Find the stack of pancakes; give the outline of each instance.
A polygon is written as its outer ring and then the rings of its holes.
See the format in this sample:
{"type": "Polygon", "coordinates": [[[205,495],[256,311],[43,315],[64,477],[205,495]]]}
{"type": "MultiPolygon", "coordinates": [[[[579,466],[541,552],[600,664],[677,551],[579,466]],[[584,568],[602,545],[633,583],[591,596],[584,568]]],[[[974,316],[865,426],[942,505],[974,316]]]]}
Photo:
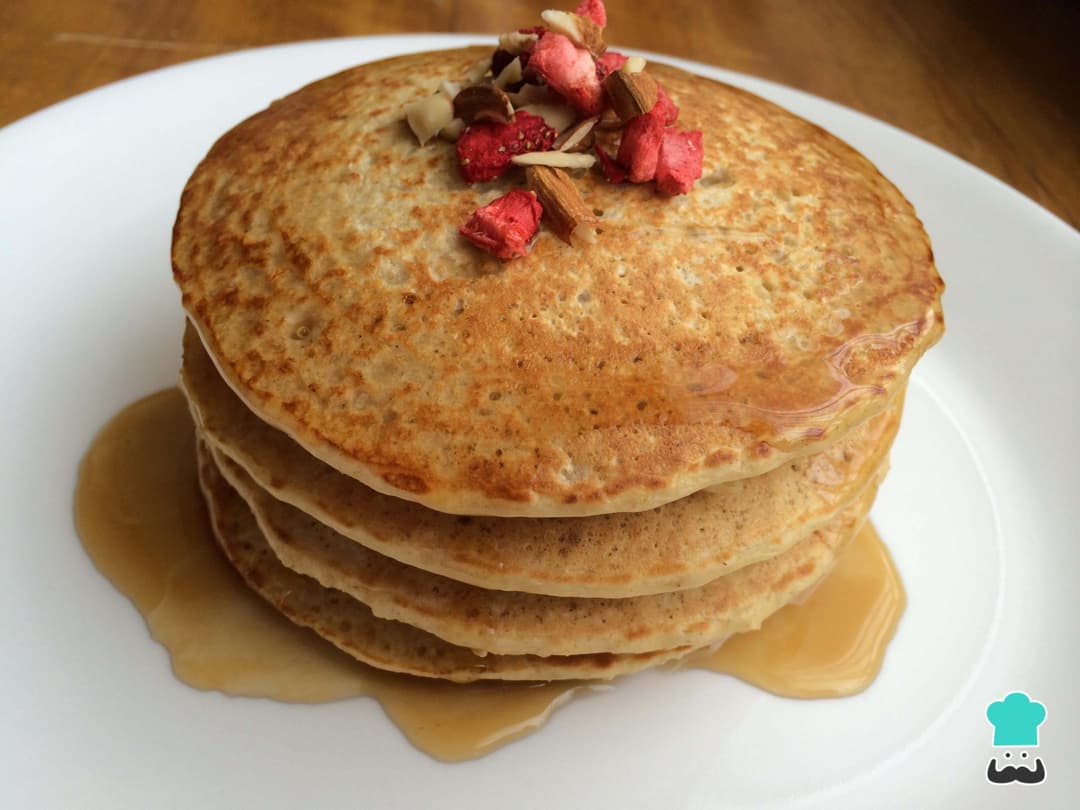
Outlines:
{"type": "Polygon", "coordinates": [[[520,176],[468,187],[458,178],[451,144],[418,147],[401,118],[403,104],[464,73],[485,50],[467,49],[403,57],[355,68],[302,89],[234,128],[214,146],[185,189],[174,233],[173,266],[189,319],[181,378],[199,433],[201,481],[221,546],[248,583],[290,618],[374,667],[451,680],[605,678],[651,666],[749,630],[818,583],[865,518],[884,474],[910,368],[941,333],[940,280],[923,230],[909,203],[866,159],[822,130],[752,95],[673,68],[649,66],[681,107],[680,127],[704,131],[705,175],[689,196],[663,199],[649,186],[613,185],[590,173],[574,180],[602,219],[596,243],[572,248],[543,231],[527,256],[504,264],[469,247],[456,231],[474,209],[522,182],[520,176]]]}

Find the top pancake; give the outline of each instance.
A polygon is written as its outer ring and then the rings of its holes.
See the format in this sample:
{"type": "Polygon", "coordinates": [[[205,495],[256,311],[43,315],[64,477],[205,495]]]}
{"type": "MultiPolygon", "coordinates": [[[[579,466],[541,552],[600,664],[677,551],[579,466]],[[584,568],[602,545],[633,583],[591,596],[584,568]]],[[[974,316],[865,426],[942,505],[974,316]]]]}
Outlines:
{"type": "Polygon", "coordinates": [[[908,201],[864,158],[820,128],[743,91],[658,64],[649,67],[681,106],[680,127],[704,131],[704,177],[687,197],[663,198],[650,186],[610,185],[591,172],[574,178],[590,206],[604,211],[597,243],[574,249],[543,230],[528,256],[502,265],[463,242],[456,230],[475,208],[523,182],[513,171],[500,181],[468,187],[459,177],[451,144],[418,146],[402,120],[401,105],[462,74],[487,48],[405,56],[356,68],[308,86],[236,127],[216,143],[185,188],[174,232],[173,265],[185,307],[226,379],[252,410],[325,462],[377,490],[455,514],[566,516],[645,510],[717,483],[760,474],[795,456],[821,449],[887,405],[918,358],[942,331],[939,279],[926,236],[908,201]]]}

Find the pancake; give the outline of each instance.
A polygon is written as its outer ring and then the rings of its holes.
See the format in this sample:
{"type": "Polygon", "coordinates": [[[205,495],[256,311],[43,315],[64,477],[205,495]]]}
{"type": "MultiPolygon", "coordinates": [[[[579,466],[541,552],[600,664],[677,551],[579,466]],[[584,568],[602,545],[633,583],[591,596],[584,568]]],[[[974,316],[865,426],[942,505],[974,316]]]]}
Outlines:
{"type": "Polygon", "coordinates": [[[264,489],[354,541],[405,564],[484,588],[581,597],[628,597],[692,588],[782,552],[824,525],[863,489],[885,458],[899,422],[899,407],[873,418],[824,452],[798,459],[763,476],[729,482],[647,512],[577,518],[523,520],[519,518],[458,518],[378,493],[318,461],[280,431],[274,430],[251,413],[223,382],[191,327],[185,334],[181,382],[191,404],[195,421],[211,444],[240,465],[264,489]]]}
{"type": "Polygon", "coordinates": [[[228,384],[257,415],[335,469],[378,491],[454,514],[561,517],[647,510],[723,482],[755,476],[828,446],[892,403],[916,360],[941,335],[940,281],[925,232],[907,200],[866,159],[822,129],[744,91],[656,63],[648,67],[681,106],[680,128],[704,131],[704,176],[688,196],[662,199],[650,185],[610,185],[593,172],[574,178],[589,206],[604,211],[597,243],[575,250],[544,230],[526,257],[504,264],[467,246],[456,231],[476,207],[524,182],[519,175],[469,187],[460,179],[449,143],[419,147],[402,120],[402,105],[465,73],[486,48],[411,55],[364,65],[314,83],[238,125],[215,144],[186,185],[174,229],[172,262],[185,307],[228,384]]]}
{"type": "Polygon", "coordinates": [[[678,647],[705,647],[733,635],[758,628],[767,617],[815,585],[830,570],[837,550],[858,530],[870,508],[882,471],[859,498],[833,521],[785,553],[747,567],[695,589],[624,599],[576,599],[482,589],[409,567],[353,543],[312,518],[264,493],[237,465],[213,451],[218,471],[247,502],[272,550],[286,567],[318,580],[325,587],[337,589],[366,604],[377,617],[408,623],[459,646],[502,655],[561,655],[608,652],[643,653],[678,647]]]}
{"type": "Polygon", "coordinates": [[[211,458],[200,443],[199,452],[199,481],[209,508],[213,531],[229,560],[250,587],[296,624],[309,628],[357,660],[385,670],[461,682],[498,679],[516,681],[587,679],[608,679],[679,658],[690,650],[671,650],[633,655],[601,654],[573,656],[481,656],[403,623],[378,619],[366,606],[338,591],[320,586],[315,580],[291,571],[279,562],[267,544],[245,502],[218,473],[211,458]]]}

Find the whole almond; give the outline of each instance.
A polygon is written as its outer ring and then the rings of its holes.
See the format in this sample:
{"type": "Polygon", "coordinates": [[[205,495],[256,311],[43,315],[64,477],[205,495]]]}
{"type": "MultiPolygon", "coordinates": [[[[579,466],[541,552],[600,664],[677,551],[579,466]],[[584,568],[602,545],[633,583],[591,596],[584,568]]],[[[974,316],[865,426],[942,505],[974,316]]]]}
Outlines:
{"type": "Polygon", "coordinates": [[[544,210],[544,216],[553,232],[568,244],[574,245],[572,241],[575,231],[582,228],[578,233],[579,239],[584,237],[585,229],[598,221],[597,217],[585,203],[577,188],[566,173],[556,168],[538,165],[526,168],[526,177],[528,186],[536,195],[544,210]]]}
{"type": "Polygon", "coordinates": [[[647,72],[627,73],[619,70],[608,75],[603,82],[603,87],[612,107],[624,123],[651,110],[658,98],[657,82],[647,72]]]}
{"type": "Polygon", "coordinates": [[[563,132],[556,140],[553,145],[553,149],[562,152],[580,152],[591,148],[593,137],[593,131],[600,119],[596,116],[580,121],[570,129],[563,132]]]}

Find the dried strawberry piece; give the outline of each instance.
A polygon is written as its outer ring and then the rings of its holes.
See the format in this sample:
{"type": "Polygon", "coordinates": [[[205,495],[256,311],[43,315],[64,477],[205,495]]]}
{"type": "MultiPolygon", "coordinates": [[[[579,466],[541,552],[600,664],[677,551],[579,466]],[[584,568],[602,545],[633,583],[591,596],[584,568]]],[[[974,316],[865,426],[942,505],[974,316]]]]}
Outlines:
{"type": "Polygon", "coordinates": [[[598,115],[602,111],[604,98],[594,59],[586,49],[578,47],[566,36],[548,31],[543,34],[532,50],[529,61],[529,71],[542,79],[580,113],[586,116],[598,115]]]}
{"type": "Polygon", "coordinates": [[[659,83],[657,81],[657,90],[658,92],[657,101],[651,113],[661,117],[665,126],[670,126],[676,122],[679,114],[679,109],[674,102],[659,83]]]}
{"type": "Polygon", "coordinates": [[[606,8],[603,0],[581,0],[575,8],[574,13],[580,16],[590,18],[601,28],[606,27],[607,17],[606,8]]]}
{"type": "Polygon", "coordinates": [[[541,117],[519,109],[508,123],[485,122],[472,124],[464,129],[456,144],[461,174],[467,183],[496,179],[509,167],[511,159],[514,155],[532,151],[546,151],[551,147],[558,134],[541,117]]]}
{"type": "Polygon", "coordinates": [[[476,210],[468,221],[459,228],[460,233],[472,243],[501,259],[509,259],[526,254],[529,242],[537,233],[543,210],[535,195],[531,191],[513,190],[476,210]]]}
{"type": "Polygon", "coordinates": [[[668,128],[664,132],[657,159],[655,174],[658,188],[663,192],[670,195],[684,194],[689,192],[695,180],[701,176],[703,163],[702,131],[680,131],[674,128],[668,128]]]}
{"type": "Polygon", "coordinates": [[[619,147],[617,159],[620,164],[628,168],[628,175],[631,182],[638,183],[651,181],[655,175],[660,147],[664,137],[664,123],[661,117],[650,112],[633,118],[626,125],[619,147]]]}
{"type": "Polygon", "coordinates": [[[601,148],[600,144],[595,144],[595,151],[598,157],[601,169],[605,178],[608,182],[616,184],[625,182],[627,175],[626,170],[601,148]]]}
{"type": "Polygon", "coordinates": [[[598,78],[601,82],[609,75],[623,66],[629,57],[615,51],[607,50],[596,61],[598,78]]]}

